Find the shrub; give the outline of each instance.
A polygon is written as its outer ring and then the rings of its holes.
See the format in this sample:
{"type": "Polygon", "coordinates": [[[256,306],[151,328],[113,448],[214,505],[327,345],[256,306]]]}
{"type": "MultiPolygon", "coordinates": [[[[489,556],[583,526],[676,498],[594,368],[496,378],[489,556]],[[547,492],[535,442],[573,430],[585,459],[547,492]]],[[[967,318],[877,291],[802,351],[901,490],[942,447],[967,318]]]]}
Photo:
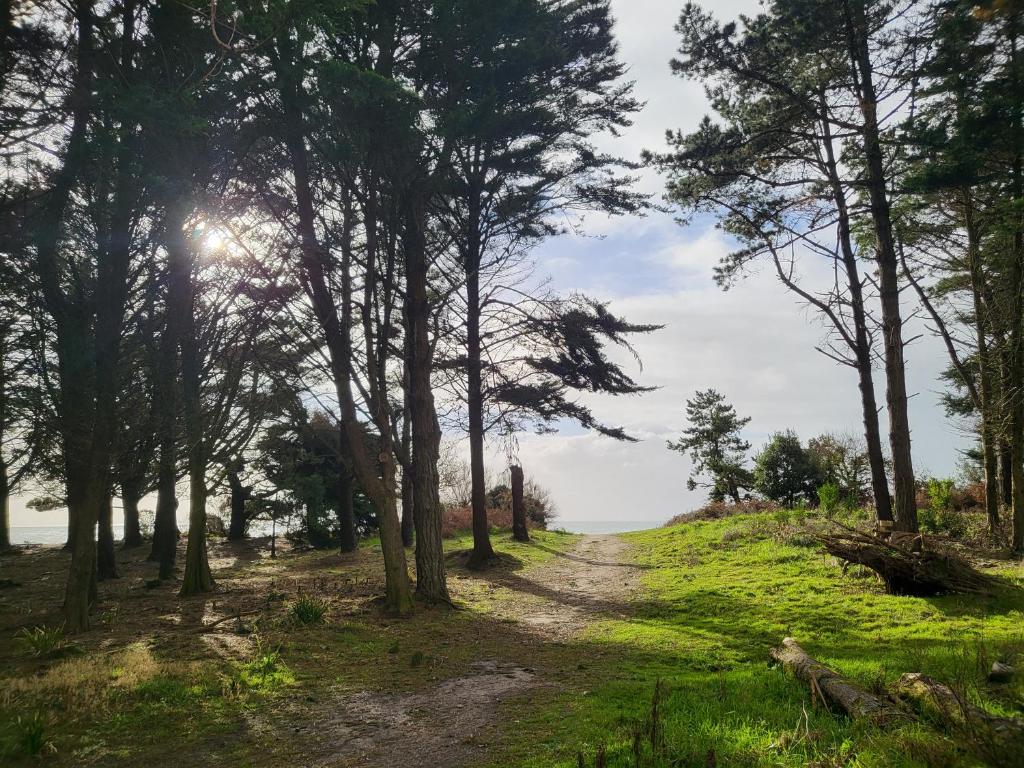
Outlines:
{"type": "Polygon", "coordinates": [[[830,481],[825,483],[818,488],[817,493],[821,510],[827,515],[832,515],[839,509],[841,493],[837,483],[830,481]]]}
{"type": "Polygon", "coordinates": [[[929,533],[946,535],[957,538],[961,537],[966,533],[968,526],[965,516],[955,508],[954,500],[955,492],[954,480],[930,478],[927,483],[928,505],[919,512],[919,523],[922,530],[929,533]]]}
{"type": "Polygon", "coordinates": [[[291,606],[291,615],[298,622],[304,625],[322,624],[329,607],[328,603],[323,599],[315,597],[302,595],[291,606]]]}

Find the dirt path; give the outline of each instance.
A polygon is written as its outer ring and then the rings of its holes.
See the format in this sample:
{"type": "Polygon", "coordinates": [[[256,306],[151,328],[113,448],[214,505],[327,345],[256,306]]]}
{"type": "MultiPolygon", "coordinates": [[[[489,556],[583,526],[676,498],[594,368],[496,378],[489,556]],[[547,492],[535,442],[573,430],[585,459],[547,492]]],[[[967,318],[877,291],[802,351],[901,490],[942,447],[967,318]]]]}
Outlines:
{"type": "MultiPolygon", "coordinates": [[[[316,711],[328,714],[326,720],[306,721],[294,731],[303,731],[317,743],[308,764],[329,768],[348,765],[381,768],[427,764],[436,768],[454,768],[474,763],[482,753],[475,736],[495,724],[501,702],[547,683],[535,670],[492,659],[480,659],[466,677],[449,679],[429,689],[403,694],[361,693],[343,696],[316,711]]],[[[494,571],[485,578],[516,593],[513,600],[504,601],[498,615],[542,642],[566,642],[584,630],[590,622],[603,615],[626,616],[629,595],[637,583],[638,569],[629,562],[628,545],[615,535],[590,535],[582,537],[569,552],[556,552],[545,564],[523,571],[494,571]]]]}

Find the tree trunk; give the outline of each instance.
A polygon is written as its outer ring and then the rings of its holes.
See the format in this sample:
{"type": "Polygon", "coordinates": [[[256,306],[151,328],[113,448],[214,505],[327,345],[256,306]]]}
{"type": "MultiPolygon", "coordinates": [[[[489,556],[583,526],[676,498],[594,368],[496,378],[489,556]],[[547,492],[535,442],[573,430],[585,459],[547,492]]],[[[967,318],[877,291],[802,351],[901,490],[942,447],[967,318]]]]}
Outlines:
{"type": "Polygon", "coordinates": [[[876,263],[878,268],[887,384],[887,400],[894,486],[894,527],[899,530],[916,531],[918,527],[916,504],[916,488],[911,451],[911,435],[909,423],[898,272],[899,266],[893,234],[884,161],[881,144],[869,41],[868,23],[860,2],[854,2],[855,11],[847,17],[847,33],[850,44],[851,62],[863,120],[861,131],[865,164],[865,185],[867,189],[875,237],[876,263]]]}
{"type": "Polygon", "coordinates": [[[831,669],[807,654],[793,638],[784,638],[781,646],[770,651],[770,657],[810,686],[814,700],[822,699],[825,705],[837,706],[854,719],[866,719],[877,724],[891,723],[906,719],[905,713],[886,699],[872,694],[850,682],[831,669]]]}
{"type": "Polygon", "coordinates": [[[105,495],[100,508],[97,547],[97,577],[99,581],[120,578],[117,569],[115,543],[113,528],[113,509],[112,496],[109,492],[105,495]]]}
{"type": "Polygon", "coordinates": [[[230,491],[230,519],[227,537],[228,541],[240,541],[246,537],[247,519],[245,506],[250,493],[243,485],[236,468],[231,466],[226,473],[230,491]]]}
{"type": "MultiPolygon", "coordinates": [[[[336,512],[339,525],[340,553],[344,554],[355,552],[358,548],[358,532],[356,528],[354,505],[354,483],[351,469],[345,458],[340,458],[338,465],[338,508],[336,512]]],[[[340,444],[344,450],[347,438],[342,428],[340,438],[340,444]]]]}
{"type": "Polygon", "coordinates": [[[124,529],[123,548],[127,549],[141,546],[143,543],[141,531],[139,505],[140,497],[137,488],[133,483],[122,480],[121,485],[121,492],[123,509],[124,529]]]}
{"type": "Polygon", "coordinates": [[[182,228],[185,218],[183,210],[179,210],[178,215],[173,217],[176,226],[167,233],[170,268],[179,274],[184,289],[179,297],[182,304],[172,308],[182,317],[181,351],[183,400],[185,419],[185,432],[188,448],[190,492],[189,529],[185,560],[185,568],[180,595],[187,596],[211,591],[214,587],[207,550],[206,512],[207,490],[206,485],[207,449],[204,433],[201,393],[201,374],[195,318],[196,305],[193,274],[194,260],[191,247],[182,228]]]}
{"type": "Polygon", "coordinates": [[[472,489],[471,493],[473,548],[468,564],[470,568],[484,568],[495,557],[490,538],[486,507],[486,497],[484,455],[484,441],[481,346],[480,329],[479,254],[473,262],[467,262],[466,277],[467,299],[467,397],[471,475],[472,489]]]}
{"type": "Polygon", "coordinates": [[[7,465],[4,462],[2,457],[0,457],[0,554],[11,549],[10,526],[10,491],[7,465]]]}
{"type": "MultiPolygon", "coordinates": [[[[1024,118],[1021,113],[1019,96],[1013,99],[1012,130],[1015,152],[1012,164],[1012,199],[1015,218],[1013,222],[1013,244],[1010,286],[1012,292],[1010,326],[1010,389],[1008,396],[1010,407],[1010,435],[1012,491],[1012,550],[1018,554],[1024,554],[1024,223],[1021,204],[1024,199],[1024,118]]],[[[1020,69],[1018,47],[1017,14],[1012,12],[1007,15],[1007,36],[1011,46],[1012,71],[1014,78],[1013,95],[1019,94],[1021,85],[1016,79],[1020,69]]]]}
{"type": "Polygon", "coordinates": [[[998,441],[999,483],[999,494],[1001,505],[1007,509],[1012,508],[1013,498],[1012,457],[1012,452],[1009,444],[1005,437],[999,436],[998,441]]]}
{"type": "Polygon", "coordinates": [[[524,475],[522,467],[514,464],[510,469],[511,479],[512,513],[512,536],[514,540],[528,543],[529,539],[524,500],[524,475]]]}
{"type": "Polygon", "coordinates": [[[401,485],[402,513],[401,523],[403,544],[406,548],[413,546],[415,536],[413,462],[411,397],[411,368],[414,351],[413,336],[415,332],[409,314],[408,298],[403,304],[403,323],[404,327],[403,350],[404,354],[403,379],[403,416],[401,438],[401,466],[402,470],[401,485]]]}
{"type": "Polygon", "coordinates": [[[409,367],[409,412],[411,421],[412,461],[412,507],[415,514],[417,593],[429,602],[450,602],[446,580],[442,534],[442,515],[439,494],[438,460],[441,435],[436,412],[431,380],[432,352],[429,331],[431,312],[427,295],[428,269],[424,236],[426,223],[425,214],[420,204],[413,203],[406,221],[405,250],[407,281],[407,315],[411,340],[412,354],[409,367]]]}

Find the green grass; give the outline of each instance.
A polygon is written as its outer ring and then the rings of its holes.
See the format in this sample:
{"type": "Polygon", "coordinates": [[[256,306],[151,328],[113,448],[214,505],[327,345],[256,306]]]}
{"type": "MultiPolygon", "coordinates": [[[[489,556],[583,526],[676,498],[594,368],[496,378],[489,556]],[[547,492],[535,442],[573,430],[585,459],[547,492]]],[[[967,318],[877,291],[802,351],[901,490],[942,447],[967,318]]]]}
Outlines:
{"type": "Polygon", "coordinates": [[[1020,716],[1024,710],[1024,688],[1019,684],[1000,693],[988,689],[983,679],[994,658],[1017,659],[1024,648],[1024,601],[1019,564],[1001,567],[1007,588],[994,598],[950,597],[923,599],[884,595],[875,579],[843,571],[814,547],[802,546],[782,516],[763,514],[687,524],[626,535],[645,574],[632,619],[603,621],[591,628],[577,652],[592,667],[587,691],[569,690],[543,709],[531,713],[525,731],[537,736],[532,744],[507,742],[508,755],[524,766],[574,766],[578,749],[590,760],[604,744],[609,766],[635,766],[634,741],[649,715],[655,681],[662,680],[666,691],[660,704],[664,744],[662,755],[641,761],[641,765],[820,766],[919,766],[972,765],[978,762],[937,730],[920,724],[880,730],[812,708],[806,686],[767,666],[768,649],[786,636],[795,636],[810,654],[876,691],[906,671],[921,671],[956,685],[993,711],[1020,716]]]}

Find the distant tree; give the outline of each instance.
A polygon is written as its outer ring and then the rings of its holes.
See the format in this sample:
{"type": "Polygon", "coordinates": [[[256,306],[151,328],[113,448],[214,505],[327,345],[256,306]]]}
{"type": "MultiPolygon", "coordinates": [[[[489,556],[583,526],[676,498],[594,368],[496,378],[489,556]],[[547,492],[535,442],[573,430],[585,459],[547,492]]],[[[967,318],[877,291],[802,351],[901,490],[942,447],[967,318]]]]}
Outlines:
{"type": "Polygon", "coordinates": [[[749,417],[739,417],[733,406],[727,403],[722,395],[713,389],[696,392],[693,399],[687,400],[686,411],[688,424],[677,441],[668,441],[668,448],[689,455],[694,465],[687,486],[691,491],[698,487],[709,488],[712,501],[721,501],[729,497],[736,503],[741,502],[741,492],[753,487],[753,476],[744,465],[750,444],[741,438],[740,432],[750,421],[749,417]]]}
{"type": "Polygon", "coordinates": [[[834,483],[838,490],[841,501],[853,503],[860,503],[871,498],[871,481],[869,459],[866,446],[863,439],[850,434],[835,434],[827,433],[808,440],[807,451],[822,473],[822,482],[834,483]]]}
{"type": "Polygon", "coordinates": [[[765,446],[756,456],[753,476],[755,489],[766,498],[789,507],[801,502],[815,503],[817,499],[816,491],[823,479],[823,473],[811,454],[806,450],[795,432],[788,430],[773,435],[765,446]]]}

